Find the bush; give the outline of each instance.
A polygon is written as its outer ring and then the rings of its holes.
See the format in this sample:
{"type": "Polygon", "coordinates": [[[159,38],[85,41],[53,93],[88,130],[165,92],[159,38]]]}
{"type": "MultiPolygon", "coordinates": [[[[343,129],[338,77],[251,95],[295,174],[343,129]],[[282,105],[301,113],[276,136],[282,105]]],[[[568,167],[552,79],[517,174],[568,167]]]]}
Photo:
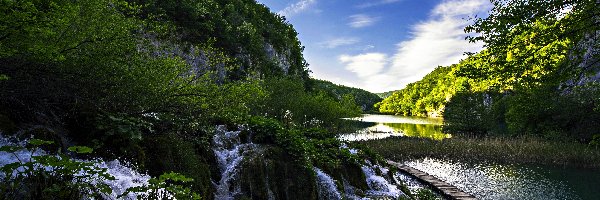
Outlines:
{"type": "Polygon", "coordinates": [[[444,122],[443,131],[448,133],[455,134],[461,133],[466,134],[475,134],[480,135],[489,133],[500,122],[501,124],[502,118],[498,119],[498,114],[495,112],[501,112],[502,110],[497,105],[501,105],[503,102],[496,102],[499,98],[499,94],[478,92],[477,93],[465,92],[461,92],[452,97],[446,106],[444,112],[444,122]]]}
{"type": "Polygon", "coordinates": [[[175,172],[190,178],[194,180],[187,181],[193,185],[191,188],[201,194],[203,198],[210,199],[213,191],[211,180],[211,168],[210,163],[214,163],[212,151],[208,155],[203,154],[204,150],[199,148],[210,148],[207,146],[196,146],[194,142],[199,139],[188,136],[182,136],[175,134],[161,134],[163,135],[150,136],[146,137],[143,142],[143,149],[146,154],[146,158],[144,165],[150,175],[156,177],[168,172],[175,172]]]}
{"type": "MultiPolygon", "coordinates": [[[[11,199],[15,198],[32,199],[67,199],[100,198],[104,194],[110,194],[113,190],[106,184],[102,182],[105,180],[114,180],[114,178],[103,169],[96,167],[95,163],[74,160],[63,154],[56,155],[37,155],[40,146],[52,144],[54,142],[35,139],[28,140],[28,147],[26,148],[15,146],[1,146],[0,150],[12,154],[18,158],[17,151],[24,151],[31,152],[31,158],[28,160],[20,160],[18,162],[7,164],[0,168],[3,174],[0,184],[0,192],[2,198],[11,199]]],[[[92,149],[87,147],[79,147],[75,146],[68,149],[76,153],[91,153],[92,149]]]]}
{"type": "Polygon", "coordinates": [[[162,174],[159,178],[151,178],[148,185],[128,188],[124,194],[117,196],[120,198],[126,196],[130,193],[137,193],[137,198],[140,200],[158,200],[171,199],[194,200],[201,200],[201,196],[194,192],[188,187],[184,184],[190,183],[194,180],[177,173],[171,172],[162,174]]]}

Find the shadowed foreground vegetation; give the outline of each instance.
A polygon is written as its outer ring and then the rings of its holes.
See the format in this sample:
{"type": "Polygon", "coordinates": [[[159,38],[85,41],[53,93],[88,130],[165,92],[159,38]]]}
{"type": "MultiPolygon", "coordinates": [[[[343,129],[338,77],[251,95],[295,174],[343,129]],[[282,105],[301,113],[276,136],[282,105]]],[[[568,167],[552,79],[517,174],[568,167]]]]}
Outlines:
{"type": "Polygon", "coordinates": [[[451,139],[443,140],[439,141],[421,138],[398,137],[394,137],[378,140],[364,141],[358,142],[367,146],[387,159],[396,161],[400,161],[423,158],[427,157],[445,159],[458,160],[467,162],[472,161],[481,161],[516,164],[536,164],[557,166],[591,168],[600,169],[600,149],[576,142],[572,141],[564,141],[548,140],[532,137],[522,137],[518,138],[498,137],[472,138],[456,136],[451,139]]]}

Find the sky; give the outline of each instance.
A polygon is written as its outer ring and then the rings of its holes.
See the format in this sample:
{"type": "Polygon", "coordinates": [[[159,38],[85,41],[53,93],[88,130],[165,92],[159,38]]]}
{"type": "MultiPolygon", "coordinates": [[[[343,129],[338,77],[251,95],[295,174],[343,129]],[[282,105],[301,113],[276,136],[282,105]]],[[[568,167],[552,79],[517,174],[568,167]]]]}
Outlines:
{"type": "Polygon", "coordinates": [[[312,77],[377,93],[401,89],[408,84],[419,80],[438,66],[446,66],[457,63],[465,57],[464,52],[476,52],[481,50],[482,44],[470,43],[464,39],[467,35],[463,30],[465,26],[471,23],[468,19],[475,16],[484,16],[492,8],[488,0],[256,0],[271,9],[272,12],[285,16],[298,32],[300,41],[305,48],[304,56],[309,64],[312,77]]]}

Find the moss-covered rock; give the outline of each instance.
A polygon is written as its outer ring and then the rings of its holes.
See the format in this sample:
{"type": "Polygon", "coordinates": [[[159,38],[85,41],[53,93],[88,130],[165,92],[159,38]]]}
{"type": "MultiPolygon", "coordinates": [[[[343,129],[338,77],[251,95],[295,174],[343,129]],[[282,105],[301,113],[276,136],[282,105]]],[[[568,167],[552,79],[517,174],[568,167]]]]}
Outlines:
{"type": "MultiPolygon", "coordinates": [[[[353,187],[354,192],[358,195],[364,195],[364,193],[368,188],[365,175],[362,170],[361,166],[357,163],[349,162],[345,162],[340,165],[336,166],[323,166],[322,170],[323,170],[328,174],[335,180],[344,180],[353,187]]],[[[341,191],[345,191],[344,185],[340,184],[339,183],[338,188],[341,191]]]]}
{"type": "Polygon", "coordinates": [[[150,136],[145,138],[143,142],[146,158],[144,166],[148,171],[149,175],[156,177],[165,172],[177,172],[194,179],[192,189],[201,194],[203,199],[213,199],[212,195],[214,192],[211,181],[211,165],[210,161],[215,159],[213,158],[207,158],[200,155],[195,147],[193,140],[186,140],[175,134],[166,134],[164,135],[150,136]]]}
{"type": "Polygon", "coordinates": [[[240,177],[241,189],[243,194],[239,199],[249,198],[250,199],[269,199],[270,196],[276,199],[317,199],[316,182],[316,178],[313,171],[300,163],[290,159],[292,157],[280,148],[276,147],[265,147],[262,152],[254,156],[247,158],[243,163],[240,172],[240,177]]]}

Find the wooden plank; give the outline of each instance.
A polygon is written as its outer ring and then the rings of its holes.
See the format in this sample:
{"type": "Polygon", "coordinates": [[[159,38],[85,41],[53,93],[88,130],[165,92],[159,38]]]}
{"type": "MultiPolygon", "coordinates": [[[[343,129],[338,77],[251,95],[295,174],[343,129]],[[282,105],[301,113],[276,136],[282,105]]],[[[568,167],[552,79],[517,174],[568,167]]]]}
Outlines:
{"type": "Polygon", "coordinates": [[[398,168],[400,170],[416,178],[420,181],[426,184],[431,186],[440,193],[448,198],[455,200],[476,200],[477,198],[437,178],[426,173],[406,165],[398,163],[388,160],[387,163],[398,168]]]}

